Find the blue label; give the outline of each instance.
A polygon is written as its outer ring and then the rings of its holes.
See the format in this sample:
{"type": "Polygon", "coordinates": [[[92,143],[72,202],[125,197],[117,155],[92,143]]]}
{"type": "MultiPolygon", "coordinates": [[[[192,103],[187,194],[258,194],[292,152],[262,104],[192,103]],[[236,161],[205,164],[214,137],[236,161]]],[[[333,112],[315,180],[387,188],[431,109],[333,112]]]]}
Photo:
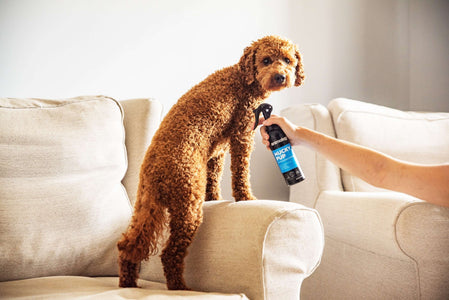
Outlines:
{"type": "Polygon", "coordinates": [[[287,172],[297,167],[298,167],[298,163],[293,151],[292,150],[291,144],[287,144],[287,145],[272,151],[272,152],[281,171],[283,173],[287,172]]]}

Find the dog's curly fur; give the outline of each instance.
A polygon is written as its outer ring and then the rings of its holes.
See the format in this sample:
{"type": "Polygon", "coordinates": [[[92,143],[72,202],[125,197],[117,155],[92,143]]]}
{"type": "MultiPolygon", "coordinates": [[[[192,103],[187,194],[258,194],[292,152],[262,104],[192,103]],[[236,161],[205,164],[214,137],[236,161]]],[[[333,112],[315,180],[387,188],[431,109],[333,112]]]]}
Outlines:
{"type": "Polygon", "coordinates": [[[121,287],[135,287],[141,261],[157,253],[160,235],[168,223],[170,235],[161,256],[168,289],[188,289],[183,277],[184,261],[189,246],[202,220],[202,202],[221,198],[219,185],[222,172],[225,151],[229,150],[231,155],[232,188],[235,201],[255,199],[251,191],[249,179],[249,161],[253,146],[254,132],[252,128],[254,121],[253,110],[274,91],[293,86],[299,86],[304,78],[301,57],[296,45],[286,39],[274,36],[266,36],[245,49],[239,63],[216,72],[194,87],[179,99],[163,120],[148,149],[141,168],[138,193],[133,216],[129,227],[118,244],[121,287]]]}

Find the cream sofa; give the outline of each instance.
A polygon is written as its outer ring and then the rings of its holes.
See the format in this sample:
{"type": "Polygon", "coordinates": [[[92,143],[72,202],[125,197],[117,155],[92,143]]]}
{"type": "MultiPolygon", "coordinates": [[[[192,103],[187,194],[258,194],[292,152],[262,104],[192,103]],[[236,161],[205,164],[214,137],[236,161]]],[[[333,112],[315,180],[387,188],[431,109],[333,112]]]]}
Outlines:
{"type": "Polygon", "coordinates": [[[118,102],[108,97],[97,96],[57,100],[0,98],[0,299],[248,299],[298,299],[302,281],[311,274],[319,264],[324,244],[324,237],[320,217],[316,210],[299,204],[279,201],[259,200],[245,202],[213,201],[204,204],[204,221],[190,249],[186,262],[185,280],[194,291],[166,291],[159,257],[153,257],[142,265],[139,283],[142,288],[118,289],[116,243],[129,221],[136,192],[139,169],[144,153],[161,118],[162,106],[155,100],[139,99],[118,102]]]}
{"type": "MultiPolygon", "coordinates": [[[[316,208],[322,217],[325,231],[325,248],[321,264],[315,273],[305,281],[301,290],[301,299],[449,299],[449,209],[433,205],[407,195],[379,189],[339,169],[320,155],[300,145],[295,150],[307,178],[303,183],[293,186],[290,191],[290,201],[316,208]]],[[[282,111],[283,115],[296,124],[305,126],[339,138],[373,148],[401,159],[421,163],[441,163],[449,161],[449,113],[430,113],[406,112],[353,100],[339,98],[330,102],[327,108],[318,104],[309,104],[292,107],[282,111]]]]}

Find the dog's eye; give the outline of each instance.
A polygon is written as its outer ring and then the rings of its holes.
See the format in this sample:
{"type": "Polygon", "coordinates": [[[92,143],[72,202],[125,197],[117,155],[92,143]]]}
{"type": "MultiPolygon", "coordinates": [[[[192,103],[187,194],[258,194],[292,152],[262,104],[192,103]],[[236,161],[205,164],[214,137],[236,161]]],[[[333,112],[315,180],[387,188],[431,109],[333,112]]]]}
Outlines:
{"type": "Polygon", "coordinates": [[[291,64],[289,63],[291,62],[289,58],[284,58],[284,60],[287,64],[291,64]]]}
{"type": "Polygon", "coordinates": [[[268,57],[264,58],[263,61],[264,65],[268,66],[269,65],[272,63],[272,60],[268,57]]]}

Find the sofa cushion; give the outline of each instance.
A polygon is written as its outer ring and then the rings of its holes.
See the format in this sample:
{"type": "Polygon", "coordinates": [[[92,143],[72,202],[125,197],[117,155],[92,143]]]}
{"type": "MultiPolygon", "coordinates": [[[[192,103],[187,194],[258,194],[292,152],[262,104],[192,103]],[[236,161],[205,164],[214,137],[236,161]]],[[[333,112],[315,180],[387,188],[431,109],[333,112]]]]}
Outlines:
{"type": "Polygon", "coordinates": [[[126,189],[131,203],[134,204],[136,198],[139,180],[140,168],[148,147],[154,134],[158,128],[160,123],[163,107],[161,103],[156,100],[147,98],[139,98],[120,101],[122,107],[124,112],[124,123],[126,134],[125,140],[128,157],[128,170],[122,182],[126,189]]]}
{"type": "Polygon", "coordinates": [[[224,300],[238,300],[249,299],[243,294],[206,293],[194,291],[170,291],[166,290],[166,285],[161,283],[139,280],[139,285],[143,288],[119,288],[117,284],[119,278],[113,277],[96,277],[56,276],[54,277],[45,277],[5,282],[0,283],[0,289],[2,298],[13,300],[38,299],[66,300],[69,299],[117,299],[162,300],[169,299],[224,300]]]}
{"type": "Polygon", "coordinates": [[[52,275],[117,275],[116,242],[127,225],[131,212],[129,201],[121,182],[127,167],[126,151],[124,144],[123,114],[120,105],[113,99],[101,96],[75,98],[62,100],[24,99],[0,98],[0,251],[1,281],[52,275]]]}
{"type": "MultiPolygon", "coordinates": [[[[347,99],[339,98],[330,102],[328,106],[332,116],[337,137],[352,142],[375,149],[396,158],[407,161],[419,163],[443,163],[449,161],[449,113],[413,112],[402,111],[382,106],[347,99]]],[[[381,190],[346,172],[342,171],[342,179],[345,190],[350,191],[377,191],[381,190]]]]}

